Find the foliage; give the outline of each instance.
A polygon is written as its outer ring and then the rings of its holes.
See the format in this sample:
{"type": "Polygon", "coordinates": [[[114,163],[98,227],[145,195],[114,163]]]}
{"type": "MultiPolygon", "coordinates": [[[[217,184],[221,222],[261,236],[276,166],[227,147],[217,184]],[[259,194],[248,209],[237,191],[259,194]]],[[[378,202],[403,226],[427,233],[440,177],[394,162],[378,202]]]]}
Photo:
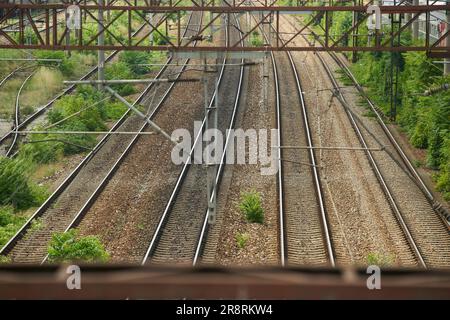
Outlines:
{"type": "Polygon", "coordinates": [[[249,222],[253,222],[262,223],[264,222],[264,211],[262,207],[262,202],[260,193],[253,191],[248,192],[241,193],[241,201],[239,205],[239,208],[249,222]]]}
{"type": "MultiPolygon", "coordinates": [[[[4,206],[0,208],[0,247],[7,243],[9,240],[25,222],[26,218],[15,213],[12,206],[4,206]]],[[[1,260],[1,255],[0,258],[1,260]]]]}
{"type": "Polygon", "coordinates": [[[10,258],[5,256],[0,256],[0,264],[3,264],[10,263],[10,258]]]}
{"type": "Polygon", "coordinates": [[[165,45],[169,44],[168,37],[168,36],[165,31],[165,29],[162,25],[161,27],[158,27],[158,32],[156,32],[156,31],[152,33],[153,35],[153,40],[156,46],[157,45],[165,45]]]}
{"type": "Polygon", "coordinates": [[[28,139],[28,143],[24,144],[20,147],[20,157],[25,159],[29,159],[33,162],[37,164],[45,164],[53,162],[57,160],[61,154],[60,144],[50,141],[46,135],[40,134],[42,135],[31,135],[28,139]]]}
{"type": "Polygon", "coordinates": [[[139,64],[148,64],[151,56],[150,54],[146,52],[136,51],[125,51],[120,55],[120,59],[119,60],[125,63],[131,70],[134,74],[138,75],[142,75],[148,73],[150,69],[148,66],[143,66],[139,64]]]}
{"type": "Polygon", "coordinates": [[[77,230],[73,229],[63,233],[55,233],[53,235],[48,248],[48,258],[50,262],[78,262],[82,261],[87,262],[105,262],[109,260],[109,255],[100,241],[96,236],[85,236],[83,237],[79,236],[77,230]]]}
{"type": "MultiPolygon", "coordinates": [[[[48,114],[48,119],[50,124],[57,124],[52,129],[58,130],[77,131],[102,131],[107,130],[106,121],[112,119],[117,119],[125,113],[126,107],[121,103],[108,101],[105,94],[98,91],[94,88],[90,86],[81,86],[78,91],[77,94],[66,96],[57,101],[52,109],[48,114]],[[66,119],[63,123],[59,121],[66,119]],[[75,116],[68,118],[70,116],[75,114],[75,116]]],[[[71,134],[66,135],[59,135],[54,137],[64,141],[60,145],[64,154],[68,155],[81,152],[95,145],[95,136],[86,134],[81,134],[77,135],[71,134]]],[[[50,133],[48,136],[52,137],[50,133]]]]}
{"type": "MultiPolygon", "coordinates": [[[[125,62],[119,61],[119,62],[109,65],[105,69],[105,76],[107,80],[116,79],[133,79],[134,75],[131,69],[125,62]]],[[[117,91],[120,95],[125,96],[135,93],[134,87],[130,84],[117,84],[115,85],[111,85],[111,89],[112,88],[117,91]]]]}
{"type": "Polygon", "coordinates": [[[40,205],[45,199],[47,195],[44,189],[30,182],[28,176],[33,169],[33,164],[30,160],[19,157],[14,159],[4,158],[0,158],[0,205],[10,205],[18,209],[26,209],[33,206],[40,205]]]}
{"type": "MultiPolygon", "coordinates": [[[[407,134],[411,143],[414,147],[427,149],[427,158],[426,165],[431,169],[439,170],[435,176],[438,190],[442,191],[446,199],[450,200],[450,177],[449,170],[450,148],[448,144],[450,137],[450,91],[443,91],[427,96],[423,94],[427,89],[440,86],[444,83],[449,83],[450,77],[442,77],[442,68],[435,65],[427,58],[425,53],[409,52],[399,54],[398,60],[400,68],[399,77],[399,96],[397,112],[397,120],[399,125],[407,134]]],[[[390,104],[389,77],[391,66],[389,53],[365,53],[360,56],[360,60],[352,66],[355,76],[367,89],[369,95],[384,112],[385,114],[389,113],[390,104]]]]}
{"type": "Polygon", "coordinates": [[[252,32],[250,40],[252,46],[257,47],[263,46],[264,42],[262,38],[262,37],[259,32],[255,30],[255,31],[252,32]]]}
{"type": "Polygon", "coordinates": [[[236,240],[237,244],[240,249],[244,248],[246,244],[249,239],[249,235],[246,233],[237,233],[236,236],[236,240]]]}
{"type": "Polygon", "coordinates": [[[107,119],[116,120],[120,119],[123,115],[128,109],[122,102],[111,102],[106,105],[105,110],[107,119]]]}
{"type": "MultiPolygon", "coordinates": [[[[94,147],[96,140],[94,136],[90,134],[65,134],[60,137],[64,142],[63,145],[63,151],[65,155],[70,155],[75,154],[86,151],[88,149],[94,147]]],[[[63,126],[63,130],[70,131],[90,131],[88,127],[81,121],[71,121],[63,126]]]]}
{"type": "Polygon", "coordinates": [[[51,66],[57,66],[64,75],[69,76],[73,74],[75,70],[76,66],[73,60],[68,57],[63,51],[40,50],[34,51],[34,56],[39,59],[56,59],[61,60],[60,62],[46,61],[38,61],[38,65],[51,66]]]}
{"type": "Polygon", "coordinates": [[[367,259],[367,263],[368,265],[387,266],[392,265],[394,261],[395,260],[393,256],[388,254],[381,254],[376,252],[372,252],[368,254],[367,259]]]}
{"type": "Polygon", "coordinates": [[[440,168],[440,173],[436,177],[436,183],[437,189],[443,193],[444,198],[448,201],[450,201],[450,137],[447,135],[441,149],[442,157],[440,168]]]}

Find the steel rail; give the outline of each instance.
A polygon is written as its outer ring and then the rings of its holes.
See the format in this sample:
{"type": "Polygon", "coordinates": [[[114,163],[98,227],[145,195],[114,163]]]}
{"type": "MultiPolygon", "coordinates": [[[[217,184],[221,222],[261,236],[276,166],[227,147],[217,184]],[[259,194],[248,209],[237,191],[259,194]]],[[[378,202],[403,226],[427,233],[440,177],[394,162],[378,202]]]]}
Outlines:
{"type": "MultiPolygon", "coordinates": [[[[91,195],[72,220],[63,232],[66,232],[78,226],[79,224],[93,204],[117,171],[122,163],[138,140],[141,135],[148,126],[148,122],[145,122],[134,136],[123,152],[91,195]]],[[[160,100],[148,117],[149,120],[153,119],[160,109],[160,108],[166,100],[176,83],[177,82],[172,82],[169,87],[165,92],[160,100]]],[[[179,66],[182,70],[177,75],[175,79],[178,79],[181,75],[183,70],[188,66],[190,59],[186,59],[183,64],[179,66]]],[[[171,63],[172,58],[168,58],[165,68],[171,63]]],[[[43,260],[41,264],[45,263],[48,258],[48,254],[43,260]]],[[[192,17],[192,13],[189,17],[188,26],[192,17]]],[[[185,34],[188,30],[187,28],[184,30],[185,34]]]]}
{"type": "Polygon", "coordinates": [[[403,217],[399,207],[390,189],[385,180],[377,163],[368,147],[366,140],[362,133],[361,129],[356,120],[352,112],[348,111],[348,104],[332,72],[320,54],[316,54],[333,84],[334,88],[338,94],[338,99],[344,107],[347,115],[363,147],[367,149],[365,152],[380,184],[387,198],[400,226],[404,233],[408,242],[410,245],[420,265],[426,270],[427,266],[419,249],[403,217]]]}
{"type": "MultiPolygon", "coordinates": [[[[305,124],[305,131],[307,140],[312,173],[315,187],[316,197],[319,205],[323,236],[326,244],[327,251],[329,262],[332,267],[336,266],[333,247],[332,246],[330,231],[324,202],[322,189],[318,170],[318,166],[316,162],[312,138],[304,95],[301,85],[301,82],[291,52],[287,51],[286,53],[290,62],[290,66],[295,78],[297,93],[301,104],[303,120],[305,124]]],[[[284,218],[284,207],[283,180],[281,148],[278,148],[278,158],[279,170],[278,175],[280,220],[280,253],[281,263],[283,267],[288,259],[286,251],[286,244],[284,218]]],[[[271,57],[275,81],[277,110],[277,120],[279,145],[282,146],[281,135],[281,109],[279,95],[279,84],[276,60],[272,51],[271,57]]],[[[268,44],[269,40],[263,30],[261,30],[268,44]]],[[[282,44],[285,41],[279,36],[277,37],[282,44]]],[[[276,30],[270,22],[269,26],[274,30],[276,30]]]]}
{"type": "Polygon", "coordinates": [[[3,78],[0,83],[0,88],[5,84],[7,80],[8,80],[14,75],[18,72],[22,70],[28,68],[33,67],[35,66],[23,66],[23,65],[16,68],[3,78]]]}
{"type": "MultiPolygon", "coordinates": [[[[444,209],[440,203],[436,201],[434,196],[417,171],[412,164],[411,161],[395,138],[391,131],[384,121],[385,116],[381,110],[374,104],[356,78],[345,63],[339,58],[335,52],[327,52],[331,57],[346,74],[350,79],[355,87],[362,96],[365,99],[371,110],[376,116],[377,121],[405,165],[409,173],[413,177],[412,181],[417,185],[428,201],[432,206],[434,210],[441,218],[447,229],[450,229],[449,220],[444,219],[443,215],[448,215],[448,219],[450,218],[449,213],[444,209]],[[444,211],[440,214],[439,210],[444,211]]],[[[311,29],[311,33],[320,41],[315,32],[311,29]]],[[[292,25],[292,24],[288,19],[287,21],[292,25]]]]}
{"type": "MultiPolygon", "coordinates": [[[[128,109],[91,151],[66,178],[58,187],[47,199],[34,213],[16,233],[0,250],[0,255],[7,255],[15,247],[16,243],[22,239],[26,232],[32,225],[33,221],[42,216],[45,212],[67,188],[72,182],[82,169],[95,155],[103,146],[112,134],[114,132],[122,125],[131,112],[132,110],[128,109]]],[[[153,87],[155,83],[150,83],[137,98],[134,103],[134,105],[141,103],[145,98],[148,93],[153,87]]],[[[155,77],[156,79],[160,78],[167,67],[165,64],[160,70],[155,77]]],[[[96,71],[97,67],[95,68],[82,78],[86,78],[96,71]]],[[[114,52],[107,59],[111,60],[113,56],[119,52],[114,52]]],[[[169,57],[166,62],[167,65],[173,60],[169,57]]],[[[144,28],[142,26],[135,32],[139,32],[144,28]]],[[[75,88],[75,85],[70,86],[75,88]]],[[[57,99],[56,97],[53,101],[57,99]]]]}
{"type": "MultiPolygon", "coordinates": [[[[192,264],[195,266],[200,259],[203,252],[203,246],[206,239],[209,225],[208,221],[210,213],[209,208],[206,211],[204,219],[197,243],[197,246],[192,264]]],[[[231,130],[234,126],[238,107],[240,102],[240,98],[242,89],[244,70],[244,59],[241,59],[241,65],[238,86],[234,105],[232,115],[229,126],[231,130]]],[[[224,145],[224,149],[216,176],[215,183],[218,186],[219,186],[224,168],[226,153],[227,148],[230,140],[231,132],[230,130],[227,135],[226,140],[224,145]]],[[[212,194],[210,199],[211,201],[215,198],[217,201],[217,192],[220,187],[216,187],[216,193],[212,194]]],[[[240,24],[238,18],[234,15],[236,20],[237,26],[240,30],[240,24]]],[[[243,34],[239,33],[241,39],[243,34]]]]}
{"type": "MultiPolygon", "coordinates": [[[[149,262],[158,245],[159,240],[162,234],[164,226],[166,223],[169,217],[171,209],[174,203],[175,199],[179,192],[189,169],[191,166],[191,161],[185,161],[182,170],[179,175],[176,183],[167,203],[156,228],[149,246],[145,254],[141,263],[143,265],[149,262]]],[[[218,91],[222,83],[222,80],[226,65],[227,58],[224,58],[218,79],[218,84],[215,88],[213,95],[210,100],[208,107],[208,111],[203,119],[198,133],[194,140],[193,145],[186,160],[192,157],[198,143],[201,143],[201,138],[202,132],[206,122],[207,117],[209,117],[210,111],[218,95],[218,91]]],[[[224,38],[228,39],[228,35],[224,38]]],[[[194,255],[193,260],[194,262],[195,256],[194,255]]],[[[241,66],[241,70],[244,68],[241,66]]],[[[227,32],[227,29],[224,30],[227,32]]]]}
{"type": "MultiPolygon", "coordinates": [[[[46,104],[40,108],[19,124],[16,130],[19,130],[25,128],[30,124],[43,113],[52,106],[55,102],[63,97],[68,94],[74,91],[76,87],[76,84],[72,84],[54,97],[46,104]]],[[[83,81],[88,79],[98,70],[98,66],[95,66],[79,79],[79,81],[83,81]]],[[[0,139],[0,145],[13,135],[15,134],[15,130],[11,130],[2,137],[0,139]]],[[[116,50],[106,57],[105,63],[110,62],[121,50],[116,50]]],[[[146,24],[142,24],[133,34],[133,36],[136,35],[143,30],[146,24]]]]}
{"type": "Polygon", "coordinates": [[[18,128],[20,121],[20,96],[25,86],[31,78],[35,73],[37,69],[35,69],[27,76],[19,88],[17,95],[16,94],[15,106],[14,127],[17,129],[14,132],[13,140],[9,148],[6,153],[6,157],[9,157],[11,153],[18,138],[18,128]]]}
{"type": "MultiPolygon", "coordinates": [[[[365,152],[369,160],[369,162],[376,176],[400,226],[413,252],[421,267],[427,269],[427,265],[420,250],[415,241],[404,219],[400,209],[389,187],[386,182],[376,161],[371,152],[353,113],[348,109],[348,104],[334,75],[330,68],[320,53],[315,54],[319,59],[333,85],[335,92],[338,93],[337,97],[339,101],[343,106],[352,126],[355,131],[362,146],[367,149],[365,152]]],[[[359,92],[363,93],[363,96],[369,104],[370,108],[377,116],[378,123],[382,126],[383,130],[395,148],[410,172],[416,179],[419,178],[422,184],[426,187],[419,175],[413,168],[411,163],[385,124],[378,109],[368,97],[353,75],[350,72],[352,81],[359,92]],[[414,172],[410,171],[411,168],[414,172]]],[[[329,52],[330,57],[342,68],[343,63],[338,63],[338,62],[331,52],[329,52]]],[[[429,199],[423,188],[419,184],[419,189],[424,193],[427,199],[429,199]]],[[[348,68],[344,68],[344,72],[349,72],[348,68]]],[[[292,24],[288,19],[288,23],[292,24]]],[[[418,183],[419,179],[415,182],[418,183]]]]}

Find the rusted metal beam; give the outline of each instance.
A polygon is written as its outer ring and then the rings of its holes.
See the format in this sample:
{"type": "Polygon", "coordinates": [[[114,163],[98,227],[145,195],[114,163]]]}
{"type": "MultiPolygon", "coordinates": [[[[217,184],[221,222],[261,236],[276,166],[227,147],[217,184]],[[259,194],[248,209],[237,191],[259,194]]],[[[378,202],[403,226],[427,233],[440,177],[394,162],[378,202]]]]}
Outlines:
{"type": "Polygon", "coordinates": [[[92,265],[81,266],[81,290],[68,290],[67,280],[71,273],[67,271],[67,265],[38,267],[34,266],[0,266],[0,299],[169,299],[331,299],[450,299],[450,275],[449,271],[389,270],[381,270],[382,290],[368,290],[367,283],[368,275],[365,269],[358,269],[290,268],[223,268],[219,267],[199,268],[188,268],[168,266],[146,266],[92,265]]]}
{"type": "MultiPolygon", "coordinates": [[[[5,4],[0,4],[0,8],[10,8],[6,11],[8,16],[14,15],[18,18],[19,32],[12,30],[13,36],[7,33],[0,22],[0,36],[4,41],[0,44],[0,48],[26,49],[67,50],[146,50],[179,52],[188,51],[334,51],[396,51],[400,52],[413,51],[434,51],[446,54],[450,51],[448,47],[435,46],[450,35],[446,32],[438,42],[432,43],[426,40],[424,45],[394,46],[385,41],[381,47],[379,40],[374,44],[369,42],[365,46],[353,41],[350,45],[341,41],[345,37],[350,37],[354,32],[367,18],[368,14],[360,14],[366,12],[367,5],[351,6],[337,6],[333,5],[317,6],[246,6],[241,2],[229,1],[220,6],[214,5],[214,1],[194,3],[194,6],[179,6],[180,0],[174,3],[154,5],[155,1],[151,1],[149,6],[115,5],[108,4],[103,6],[95,5],[80,5],[81,15],[88,18],[99,25],[98,30],[90,35],[86,20],[77,32],[77,41],[63,43],[69,31],[65,23],[58,22],[57,14],[66,8],[68,4],[23,4],[19,5],[5,4]],[[191,44],[195,38],[183,42],[179,31],[182,18],[180,13],[184,11],[199,11],[215,13],[214,18],[204,25],[196,35],[195,39],[206,39],[204,34],[215,21],[222,17],[228,17],[226,28],[235,27],[229,18],[230,14],[235,13],[260,12],[253,25],[247,27],[247,30],[239,30],[242,34],[241,40],[223,47],[208,43],[194,48],[191,44]],[[289,12],[305,13],[305,10],[312,13],[308,25],[315,21],[315,17],[323,15],[328,17],[325,27],[324,34],[317,37],[326,37],[322,44],[316,44],[308,46],[301,46],[293,40],[302,36],[307,27],[300,28],[284,43],[276,41],[272,44],[256,46],[245,40],[250,36],[253,31],[270,18],[277,17],[275,32],[279,34],[279,14],[289,12]],[[344,11],[357,13],[357,21],[336,40],[331,38],[330,31],[332,23],[328,21],[333,11],[344,11]],[[171,35],[162,33],[158,29],[174,12],[177,17],[176,22],[178,32],[171,35]],[[128,33],[125,39],[118,37],[113,30],[119,23],[121,17],[126,18],[126,26],[128,33]],[[106,23],[100,23],[96,16],[98,10],[110,10],[114,12],[113,18],[106,23]],[[134,21],[150,26],[150,31],[132,36],[131,29],[134,21]],[[44,21],[39,20],[39,26],[30,13],[31,8],[45,8],[46,15],[44,21]],[[159,34],[165,41],[166,45],[154,45],[145,41],[153,32],[159,34]],[[31,43],[26,43],[24,38],[25,28],[31,28],[38,37],[31,43]],[[162,14],[162,20],[155,24],[148,20],[145,14],[149,12],[162,14]],[[106,45],[98,43],[97,39],[104,34],[110,36],[110,42],[106,45]],[[44,39],[39,34],[46,31],[44,39]],[[52,30],[52,42],[50,35],[52,30]]],[[[425,13],[428,18],[431,12],[445,9],[450,11],[450,4],[445,5],[391,6],[379,6],[382,13],[391,15],[399,13],[414,13],[414,17],[396,32],[400,33],[420,15],[425,13]]],[[[432,32],[427,28],[426,33],[432,32]]],[[[430,39],[428,34],[425,39],[430,39]]]]}
{"type": "MultiPolygon", "coordinates": [[[[107,10],[125,10],[158,12],[179,11],[205,11],[217,13],[224,13],[228,12],[232,13],[266,11],[274,12],[281,11],[297,12],[312,11],[320,11],[318,12],[332,11],[365,12],[368,7],[363,5],[359,6],[341,6],[337,5],[311,6],[215,6],[183,6],[179,5],[173,6],[141,6],[119,5],[106,5],[102,6],[89,4],[87,5],[79,5],[81,10],[96,10],[100,9],[107,10]]],[[[450,5],[412,5],[410,6],[379,6],[381,13],[389,14],[402,13],[421,13],[435,11],[450,10],[450,5]]],[[[19,11],[25,9],[45,10],[46,9],[66,9],[70,4],[18,4],[0,3],[0,9],[13,9],[19,11]]]]}
{"type": "Polygon", "coordinates": [[[149,50],[154,51],[184,52],[197,51],[208,51],[212,52],[227,51],[257,52],[266,51],[327,51],[344,52],[361,51],[370,52],[374,51],[379,52],[385,51],[390,52],[428,51],[441,52],[441,53],[450,52],[450,47],[441,47],[409,46],[385,47],[353,47],[349,46],[337,47],[307,46],[277,47],[273,46],[251,47],[238,47],[216,46],[189,47],[179,46],[172,47],[167,45],[161,46],[148,46],[144,45],[140,46],[116,45],[105,45],[101,46],[93,45],[89,46],[69,45],[27,45],[21,44],[13,46],[6,44],[0,44],[0,48],[31,49],[56,50],[114,50],[145,51],[149,50]]]}

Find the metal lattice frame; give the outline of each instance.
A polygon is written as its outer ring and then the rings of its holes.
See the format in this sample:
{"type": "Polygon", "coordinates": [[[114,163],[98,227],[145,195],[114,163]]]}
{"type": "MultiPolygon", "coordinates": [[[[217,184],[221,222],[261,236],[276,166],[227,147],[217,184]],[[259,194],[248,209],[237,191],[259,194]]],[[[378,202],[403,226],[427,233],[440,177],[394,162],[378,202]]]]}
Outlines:
{"type": "Polygon", "coordinates": [[[137,50],[184,51],[358,51],[431,51],[437,56],[443,57],[449,55],[450,49],[445,43],[450,31],[446,31],[435,43],[430,41],[430,28],[426,27],[424,44],[411,46],[399,45],[393,46],[391,39],[396,38],[421,16],[425,15],[425,24],[429,25],[431,12],[450,10],[450,4],[437,5],[435,1],[428,5],[408,5],[380,6],[381,14],[386,15],[402,14],[404,23],[394,34],[381,30],[375,33],[375,41],[342,41],[346,39],[355,39],[355,30],[361,29],[369,15],[366,11],[369,4],[345,6],[332,4],[314,5],[303,4],[299,6],[275,6],[276,2],[223,1],[219,7],[214,0],[206,1],[190,0],[192,6],[185,6],[186,0],[170,0],[166,2],[135,0],[132,4],[126,0],[119,4],[115,1],[110,1],[107,5],[87,4],[85,0],[77,2],[82,16],[80,30],[70,30],[61,15],[71,3],[51,4],[0,4],[0,8],[3,14],[0,20],[0,37],[4,39],[0,44],[0,48],[25,49],[74,50],[137,50]],[[286,13],[305,15],[306,25],[283,43],[278,41],[258,46],[248,40],[254,30],[269,19],[274,22],[275,32],[279,33],[279,16],[286,13]],[[210,28],[224,19],[226,29],[236,28],[226,16],[232,13],[243,14],[248,12],[259,12],[257,21],[246,30],[241,30],[243,39],[225,46],[216,45],[212,42],[206,42],[210,28]],[[214,13],[196,35],[186,41],[181,34],[182,12],[201,11],[214,13]],[[331,13],[340,11],[351,12],[354,18],[351,26],[335,39],[330,34],[331,23],[329,23],[331,13]],[[321,41],[310,45],[300,46],[294,40],[308,33],[307,26],[311,26],[320,16],[325,16],[325,25],[320,35],[321,41]],[[113,32],[118,25],[119,18],[127,22],[127,35],[123,38],[113,32]],[[170,19],[175,31],[169,36],[157,29],[170,19]],[[157,34],[166,41],[165,45],[151,44],[148,37],[152,34],[157,34]],[[147,13],[157,13],[164,17],[156,23],[152,23],[147,17],[147,13]],[[144,31],[134,35],[132,26],[137,23],[145,25],[144,31]],[[98,21],[98,9],[108,12],[109,19],[98,21]],[[194,40],[203,40],[202,45],[195,47],[191,45],[194,40]],[[104,44],[98,39],[102,36],[108,37],[108,43],[104,44]],[[95,24],[94,33],[88,28],[95,24]],[[15,27],[11,29],[11,21],[15,22],[15,27]],[[71,32],[76,35],[70,37],[71,32]]]}

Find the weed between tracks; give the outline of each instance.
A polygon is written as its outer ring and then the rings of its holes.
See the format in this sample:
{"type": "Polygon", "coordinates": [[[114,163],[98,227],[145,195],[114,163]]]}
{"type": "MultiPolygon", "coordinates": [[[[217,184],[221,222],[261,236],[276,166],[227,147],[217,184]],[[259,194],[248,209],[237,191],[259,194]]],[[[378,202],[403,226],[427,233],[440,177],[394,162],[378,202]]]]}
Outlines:
{"type": "Polygon", "coordinates": [[[242,193],[241,197],[241,201],[239,205],[239,208],[244,215],[248,222],[264,223],[264,211],[262,205],[261,194],[255,191],[251,191],[242,193]]]}

